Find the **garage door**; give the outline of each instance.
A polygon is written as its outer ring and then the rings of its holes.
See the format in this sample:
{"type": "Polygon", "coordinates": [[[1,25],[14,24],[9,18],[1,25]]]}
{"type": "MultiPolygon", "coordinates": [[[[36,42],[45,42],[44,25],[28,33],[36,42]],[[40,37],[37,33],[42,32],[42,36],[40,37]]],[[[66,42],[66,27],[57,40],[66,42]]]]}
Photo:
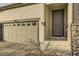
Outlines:
{"type": "Polygon", "coordinates": [[[28,22],[24,22],[12,23],[8,23],[4,24],[4,40],[11,42],[14,42],[22,43],[26,42],[24,43],[32,41],[38,42],[38,22],[36,21],[26,21],[28,22]]]}

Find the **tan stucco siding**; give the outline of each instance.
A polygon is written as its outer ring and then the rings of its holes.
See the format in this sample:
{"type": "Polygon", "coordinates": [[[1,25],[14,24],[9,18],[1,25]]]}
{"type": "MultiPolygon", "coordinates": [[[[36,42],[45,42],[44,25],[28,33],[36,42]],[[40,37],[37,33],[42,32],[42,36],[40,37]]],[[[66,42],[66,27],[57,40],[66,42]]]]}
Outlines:
{"type": "Polygon", "coordinates": [[[35,5],[31,5],[23,7],[12,9],[3,11],[1,14],[0,18],[1,20],[0,21],[3,20],[3,21],[8,20],[13,20],[20,19],[33,18],[41,18],[42,16],[43,9],[42,11],[43,7],[43,4],[33,4],[35,5]]]}
{"type": "Polygon", "coordinates": [[[46,38],[47,38],[47,41],[44,41],[44,43],[43,44],[42,47],[46,46],[46,44],[48,44],[48,42],[50,42],[50,46],[49,47],[50,49],[54,48],[54,49],[60,49],[60,50],[71,50],[71,32],[70,31],[71,31],[71,29],[70,26],[72,22],[72,18],[74,18],[72,16],[73,13],[72,12],[74,12],[72,10],[73,10],[72,8],[74,8],[72,7],[73,5],[72,4],[68,4],[68,12],[67,12],[67,16],[69,17],[67,18],[68,28],[67,28],[67,38],[64,37],[54,37],[54,38],[51,38],[51,35],[50,32],[51,32],[51,29],[50,28],[52,27],[49,24],[51,24],[50,17],[49,16],[51,16],[49,13],[51,12],[48,11],[48,8],[46,10],[47,11],[47,15],[46,16],[47,18],[46,18],[47,23],[46,23],[47,24],[47,27],[46,27],[46,38]],[[55,40],[55,39],[62,39],[62,40],[55,40]],[[67,39],[67,40],[63,41],[64,39],[67,39]],[[52,39],[50,40],[50,39],[52,39]],[[48,16],[48,17],[47,16],[48,16]],[[54,39],[54,40],[53,39],[54,39]]]}

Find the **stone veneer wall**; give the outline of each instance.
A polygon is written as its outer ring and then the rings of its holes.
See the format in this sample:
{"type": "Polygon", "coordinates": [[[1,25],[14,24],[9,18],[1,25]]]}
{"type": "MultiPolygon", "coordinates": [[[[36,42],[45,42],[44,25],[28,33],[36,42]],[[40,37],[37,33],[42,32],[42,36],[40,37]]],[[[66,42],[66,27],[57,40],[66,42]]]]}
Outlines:
{"type": "Polygon", "coordinates": [[[74,55],[76,52],[77,47],[79,47],[79,24],[72,24],[71,29],[72,34],[71,32],[72,38],[72,51],[74,55]]]}

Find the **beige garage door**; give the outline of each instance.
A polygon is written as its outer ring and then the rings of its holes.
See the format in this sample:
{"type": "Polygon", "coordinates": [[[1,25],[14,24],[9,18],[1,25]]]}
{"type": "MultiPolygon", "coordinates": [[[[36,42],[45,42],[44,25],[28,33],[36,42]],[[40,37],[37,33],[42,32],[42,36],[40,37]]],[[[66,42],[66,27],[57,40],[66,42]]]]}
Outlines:
{"type": "Polygon", "coordinates": [[[8,23],[4,24],[4,40],[7,41],[12,42],[25,43],[32,41],[38,42],[38,22],[34,21],[27,21],[29,22],[24,22],[12,23],[8,23]]]}

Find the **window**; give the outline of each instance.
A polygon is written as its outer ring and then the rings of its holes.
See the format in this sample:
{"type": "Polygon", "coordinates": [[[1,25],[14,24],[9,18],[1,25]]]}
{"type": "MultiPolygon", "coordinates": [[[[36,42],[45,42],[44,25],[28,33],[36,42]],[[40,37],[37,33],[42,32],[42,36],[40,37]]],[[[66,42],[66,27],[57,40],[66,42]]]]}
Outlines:
{"type": "Polygon", "coordinates": [[[58,37],[63,36],[64,36],[64,10],[54,10],[56,11],[52,11],[52,36],[60,36],[58,37]]]}
{"type": "Polygon", "coordinates": [[[11,26],[11,24],[8,25],[11,26]]]}
{"type": "Polygon", "coordinates": [[[17,25],[18,26],[20,26],[19,22],[17,25]]]}
{"type": "Polygon", "coordinates": [[[13,24],[13,26],[16,26],[16,24],[13,24]]]}
{"type": "Polygon", "coordinates": [[[36,24],[36,22],[34,22],[31,24],[35,26],[36,24]]]}
{"type": "Polygon", "coordinates": [[[23,26],[25,26],[24,22],[22,25],[23,26]]]}
{"type": "Polygon", "coordinates": [[[30,26],[32,24],[29,22],[27,22],[27,26],[30,26]]]}

